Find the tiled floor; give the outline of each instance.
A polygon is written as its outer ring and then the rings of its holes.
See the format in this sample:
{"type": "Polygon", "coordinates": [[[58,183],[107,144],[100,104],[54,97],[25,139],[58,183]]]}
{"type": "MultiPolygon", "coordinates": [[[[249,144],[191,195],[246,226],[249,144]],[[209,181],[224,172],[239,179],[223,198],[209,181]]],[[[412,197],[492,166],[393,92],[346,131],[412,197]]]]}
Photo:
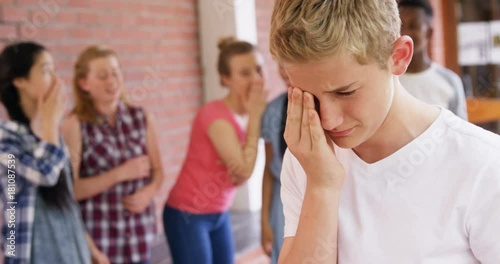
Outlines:
{"type": "MultiPolygon", "coordinates": [[[[269,259],[262,252],[260,248],[260,212],[250,213],[232,212],[231,219],[237,254],[236,258],[237,264],[269,264],[269,259]]],[[[168,264],[172,263],[169,250],[163,235],[158,238],[157,242],[152,251],[152,264],[168,264]]]]}

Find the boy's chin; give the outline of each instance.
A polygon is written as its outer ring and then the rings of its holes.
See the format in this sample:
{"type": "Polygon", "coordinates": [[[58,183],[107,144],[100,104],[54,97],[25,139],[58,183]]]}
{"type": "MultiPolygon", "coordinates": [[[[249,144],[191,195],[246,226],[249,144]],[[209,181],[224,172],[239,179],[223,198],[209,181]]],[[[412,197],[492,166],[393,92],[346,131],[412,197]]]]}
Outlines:
{"type": "Polygon", "coordinates": [[[359,138],[353,137],[355,136],[350,136],[338,138],[333,138],[330,136],[329,136],[336,146],[343,149],[352,149],[360,145],[363,142],[360,142],[359,138]]]}

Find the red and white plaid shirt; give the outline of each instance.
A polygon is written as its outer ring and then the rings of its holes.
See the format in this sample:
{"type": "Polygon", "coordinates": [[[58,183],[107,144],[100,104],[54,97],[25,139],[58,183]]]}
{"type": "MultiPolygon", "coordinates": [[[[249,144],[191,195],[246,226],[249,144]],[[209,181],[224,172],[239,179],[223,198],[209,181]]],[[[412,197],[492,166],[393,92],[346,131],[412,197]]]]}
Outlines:
{"type": "MultiPolygon", "coordinates": [[[[99,249],[110,258],[111,263],[134,263],[149,260],[151,253],[151,243],[156,233],[156,229],[153,204],[148,207],[146,211],[140,214],[134,214],[127,211],[124,207],[122,200],[125,196],[132,194],[149,183],[151,177],[118,183],[106,191],[86,200],[80,202],[82,216],[87,229],[99,249]]],[[[82,140],[82,153],[80,171],[80,177],[91,177],[108,171],[121,165],[129,159],[142,155],[147,155],[146,144],[146,118],[143,109],[129,106],[121,101],[118,106],[115,127],[111,126],[103,117],[98,117],[98,124],[81,123],[82,140]]]]}

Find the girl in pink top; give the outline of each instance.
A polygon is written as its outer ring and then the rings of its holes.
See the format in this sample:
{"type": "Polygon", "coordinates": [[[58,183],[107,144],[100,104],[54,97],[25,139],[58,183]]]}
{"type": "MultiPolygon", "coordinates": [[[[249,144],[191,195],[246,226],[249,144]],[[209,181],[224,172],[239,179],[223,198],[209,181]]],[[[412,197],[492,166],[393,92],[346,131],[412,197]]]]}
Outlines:
{"type": "Polygon", "coordinates": [[[228,210],[233,200],[236,186],[247,180],[253,171],[257,153],[257,145],[260,134],[261,118],[266,106],[266,96],[263,88],[262,63],[261,58],[253,44],[228,38],[220,41],[219,46],[220,50],[218,68],[222,85],[229,89],[228,95],[222,99],[213,101],[202,106],[194,120],[188,153],[177,181],[170,193],[163,215],[165,231],[174,263],[178,264],[189,263],[201,264],[205,263],[230,264],[234,263],[234,247],[228,210]]]}

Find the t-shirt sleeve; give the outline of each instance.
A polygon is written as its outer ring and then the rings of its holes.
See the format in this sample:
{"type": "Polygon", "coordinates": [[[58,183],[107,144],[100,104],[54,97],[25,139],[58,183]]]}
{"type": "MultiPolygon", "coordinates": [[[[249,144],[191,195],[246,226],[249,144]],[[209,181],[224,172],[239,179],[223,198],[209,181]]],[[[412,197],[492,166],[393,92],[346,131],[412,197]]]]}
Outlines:
{"type": "Polygon", "coordinates": [[[467,104],[466,103],[465,93],[464,89],[463,84],[459,76],[455,75],[452,76],[454,84],[453,88],[456,90],[455,93],[455,99],[453,103],[450,107],[456,115],[460,117],[465,120],[468,120],[467,104]]]}
{"type": "Polygon", "coordinates": [[[298,162],[288,149],[286,150],[283,161],[281,176],[281,196],[283,204],[283,211],[285,218],[284,237],[291,237],[295,236],[299,222],[306,184],[306,180],[305,173],[298,162]]]}
{"type": "MultiPolygon", "coordinates": [[[[469,241],[472,251],[477,259],[483,264],[496,264],[500,263],[500,240],[499,238],[500,232],[500,174],[498,168],[493,168],[489,171],[482,172],[483,178],[476,186],[471,202],[468,216],[467,227],[469,234],[469,241]]],[[[497,154],[495,159],[500,158],[497,154]]]]}
{"type": "Polygon", "coordinates": [[[437,69],[437,73],[441,75],[449,84],[453,90],[454,95],[452,99],[449,103],[449,110],[464,120],[468,120],[468,117],[466,101],[464,87],[462,81],[458,75],[452,71],[448,69],[438,65],[437,69]]]}
{"type": "MultiPolygon", "coordinates": [[[[7,177],[3,177],[3,173],[14,176],[18,175],[36,186],[54,186],[57,182],[59,178],[61,170],[63,169],[68,157],[67,153],[64,151],[64,147],[55,145],[41,140],[35,143],[29,148],[23,147],[23,142],[11,132],[0,129],[0,168],[2,172],[0,181],[7,186],[7,177]]],[[[20,187],[15,190],[20,191],[20,187]]]]}

